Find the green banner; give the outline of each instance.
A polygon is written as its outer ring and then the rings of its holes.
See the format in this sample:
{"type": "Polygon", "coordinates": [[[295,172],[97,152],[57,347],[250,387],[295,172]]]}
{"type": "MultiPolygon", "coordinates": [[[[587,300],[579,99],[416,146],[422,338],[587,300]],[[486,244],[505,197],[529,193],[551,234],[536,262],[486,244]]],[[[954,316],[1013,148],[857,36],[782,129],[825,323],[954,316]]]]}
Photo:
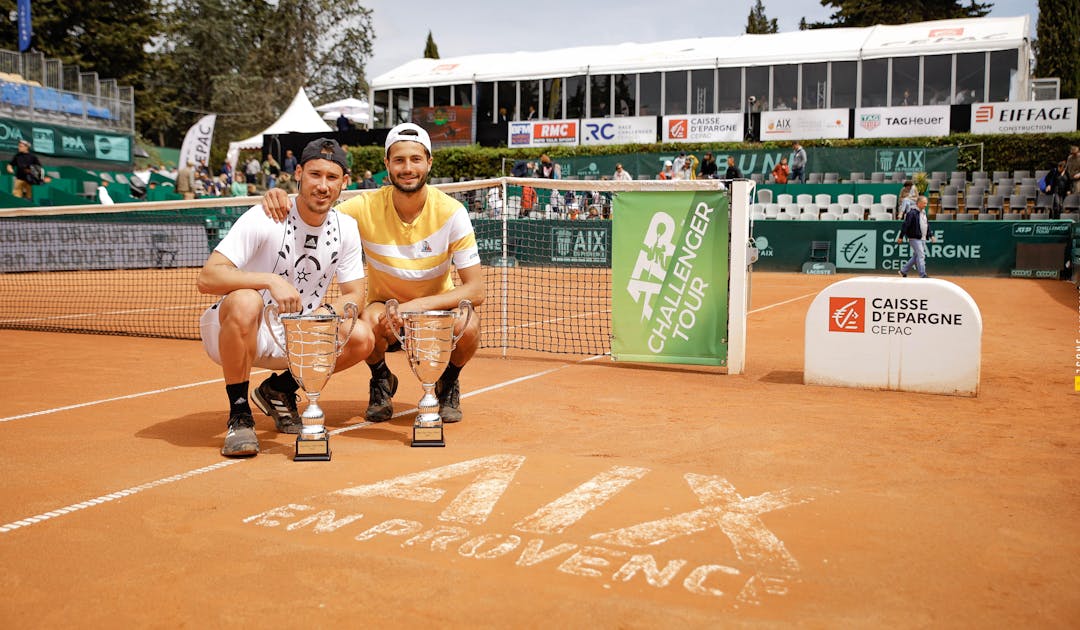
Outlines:
{"type": "Polygon", "coordinates": [[[25,139],[31,142],[32,150],[39,155],[115,163],[132,164],[132,139],[130,135],[110,133],[89,129],[79,129],[37,122],[0,118],[0,153],[16,151],[20,140],[25,139]]]}
{"type": "Polygon", "coordinates": [[[725,193],[711,192],[628,192],[618,194],[614,199],[612,238],[617,245],[612,255],[612,357],[616,360],[708,365],[727,365],[727,339],[729,203],[725,193]]]}
{"type": "MultiPolygon", "coordinates": [[[[838,172],[844,180],[853,172],[864,172],[868,178],[871,171],[908,173],[941,171],[948,172],[957,170],[958,152],[957,147],[934,148],[912,147],[877,147],[863,148],[807,147],[808,162],[805,172],[838,172]]],[[[615,171],[615,165],[620,162],[635,179],[654,179],[662,168],[664,161],[673,159],[678,155],[678,150],[672,152],[572,157],[555,158],[563,177],[611,177],[615,171]]],[[[720,177],[725,176],[727,156],[733,156],[741,172],[747,177],[754,173],[768,175],[782,157],[790,157],[790,148],[763,150],[712,150],[720,177]]],[[[688,151],[701,160],[705,151],[688,151]]]]}

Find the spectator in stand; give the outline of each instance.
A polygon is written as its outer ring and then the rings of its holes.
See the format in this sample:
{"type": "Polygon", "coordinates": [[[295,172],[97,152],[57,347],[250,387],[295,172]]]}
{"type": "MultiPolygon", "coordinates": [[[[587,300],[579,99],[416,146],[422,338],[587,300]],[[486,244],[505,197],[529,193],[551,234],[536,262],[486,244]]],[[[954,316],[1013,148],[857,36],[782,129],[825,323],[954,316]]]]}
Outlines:
{"type": "Polygon", "coordinates": [[[685,180],[687,181],[696,179],[696,175],[695,170],[697,161],[695,156],[689,155],[683,161],[681,170],[677,171],[675,174],[675,178],[679,180],[685,180]]]}
{"type": "Polygon", "coordinates": [[[686,159],[686,152],[680,151],[677,157],[673,161],[673,172],[676,174],[680,174],[683,168],[683,164],[686,159]]]}
{"type": "Polygon", "coordinates": [[[374,181],[372,172],[369,170],[365,170],[363,174],[363,178],[361,182],[359,187],[366,190],[369,189],[374,189],[378,188],[378,184],[374,181]]]}
{"type": "Polygon", "coordinates": [[[657,180],[669,180],[674,179],[673,164],[671,160],[666,160],[661,171],[657,176],[657,180]]]}
{"type": "Polygon", "coordinates": [[[535,108],[533,105],[529,105],[527,115],[525,120],[537,120],[537,113],[535,108]]]}
{"type": "Polygon", "coordinates": [[[734,156],[728,156],[727,161],[727,167],[725,175],[725,179],[731,180],[736,179],[743,179],[743,175],[740,170],[736,165],[734,156]]]}
{"type": "Polygon", "coordinates": [[[351,122],[344,112],[342,111],[336,121],[337,132],[345,132],[350,131],[354,128],[351,122]]]}
{"type": "Polygon", "coordinates": [[[278,179],[276,187],[284,190],[289,194],[294,194],[298,192],[298,188],[292,174],[283,171],[278,179]]]}
{"type": "Polygon", "coordinates": [[[1080,193],[1080,147],[1076,146],[1070,146],[1070,151],[1066,161],[1066,172],[1071,184],[1071,189],[1073,193],[1080,193]]]}
{"type": "Polygon", "coordinates": [[[535,208],[537,201],[537,194],[534,188],[527,186],[523,186],[522,191],[521,206],[519,214],[519,218],[527,218],[529,213],[535,208]]]}
{"type": "Polygon", "coordinates": [[[702,179],[713,179],[717,178],[717,165],[711,152],[706,152],[704,155],[699,172],[702,179]]]}
{"type": "Polygon", "coordinates": [[[195,186],[196,182],[195,177],[194,162],[189,160],[186,164],[182,165],[178,171],[175,188],[176,192],[182,195],[184,200],[191,200],[195,198],[195,186]]]}
{"type": "Polygon", "coordinates": [[[802,183],[805,181],[804,170],[807,163],[807,154],[805,150],[799,142],[793,143],[793,153],[790,161],[791,173],[790,180],[802,183]]]}
{"type": "Polygon", "coordinates": [[[272,154],[268,154],[262,165],[262,169],[267,188],[274,188],[281,171],[280,170],[280,166],[272,154]]]}
{"type": "Polygon", "coordinates": [[[252,185],[260,185],[261,167],[260,163],[257,157],[253,156],[246,165],[245,171],[247,182],[252,185]]]}
{"type": "Polygon", "coordinates": [[[588,220],[597,220],[601,219],[600,211],[598,207],[594,205],[588,207],[588,212],[586,218],[588,220]]]}
{"type": "Polygon", "coordinates": [[[630,181],[634,178],[624,169],[621,163],[616,164],[615,172],[613,178],[616,181],[630,181]]]}
{"type": "Polygon", "coordinates": [[[38,157],[30,149],[30,143],[21,138],[18,143],[17,151],[10,161],[6,171],[14,174],[15,178],[13,186],[13,192],[14,196],[29,200],[33,199],[32,185],[35,183],[39,184],[43,181],[38,181],[38,177],[35,171],[42,167],[38,157]],[[34,165],[38,169],[33,169],[34,165]]]}
{"type": "Polygon", "coordinates": [[[912,256],[897,273],[906,278],[912,267],[916,266],[920,278],[927,278],[925,263],[925,244],[926,240],[934,241],[934,237],[930,231],[925,210],[928,200],[926,196],[920,196],[915,205],[909,206],[904,216],[903,223],[897,238],[897,243],[901,243],[906,236],[912,251],[912,256]]]}
{"type": "Polygon", "coordinates": [[[233,184],[234,175],[232,166],[227,160],[223,165],[221,169],[220,174],[225,176],[227,184],[230,186],[233,184]]]}
{"type": "Polygon", "coordinates": [[[240,197],[247,196],[248,190],[246,179],[243,173],[237,172],[230,187],[231,196],[236,197],[240,197]]]}
{"type": "Polygon", "coordinates": [[[779,184],[786,184],[788,181],[790,173],[790,168],[788,165],[788,157],[782,157],[779,163],[773,168],[772,173],[774,183],[779,184]]]}
{"type": "Polygon", "coordinates": [[[911,180],[905,181],[898,197],[899,208],[898,217],[904,217],[909,207],[916,204],[919,194],[917,187],[911,180]]]}
{"type": "Polygon", "coordinates": [[[283,161],[282,168],[283,172],[291,174],[294,173],[298,164],[296,157],[291,149],[287,149],[283,161]]]}
{"type": "Polygon", "coordinates": [[[1063,160],[1059,162],[1055,168],[1049,171],[1042,181],[1039,182],[1039,189],[1043,192],[1052,196],[1051,218],[1055,219],[1059,217],[1062,209],[1064,197],[1068,195],[1072,187],[1072,182],[1069,178],[1067,172],[1067,162],[1063,160]]]}
{"type": "Polygon", "coordinates": [[[547,154],[543,154],[540,159],[540,166],[537,173],[538,178],[557,179],[556,174],[555,165],[547,154]]]}

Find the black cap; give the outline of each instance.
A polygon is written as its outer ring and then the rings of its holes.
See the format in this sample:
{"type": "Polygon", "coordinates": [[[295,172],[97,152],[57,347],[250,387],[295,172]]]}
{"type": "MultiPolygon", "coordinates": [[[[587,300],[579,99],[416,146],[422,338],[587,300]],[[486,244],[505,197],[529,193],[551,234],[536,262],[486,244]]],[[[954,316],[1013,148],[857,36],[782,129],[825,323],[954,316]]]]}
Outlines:
{"type": "Polygon", "coordinates": [[[305,147],[303,151],[299,162],[301,166],[314,159],[324,159],[337,164],[342,168],[344,174],[348,174],[347,155],[336,140],[326,138],[319,138],[308,143],[305,147]]]}

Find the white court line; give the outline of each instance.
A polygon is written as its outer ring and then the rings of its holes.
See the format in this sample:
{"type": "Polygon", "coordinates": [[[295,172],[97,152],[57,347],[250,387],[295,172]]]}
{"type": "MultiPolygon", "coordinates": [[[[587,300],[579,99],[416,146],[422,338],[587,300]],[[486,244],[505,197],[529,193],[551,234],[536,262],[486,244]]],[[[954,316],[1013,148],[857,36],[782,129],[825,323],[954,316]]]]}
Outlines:
{"type": "Polygon", "coordinates": [[[518,329],[531,328],[529,327],[539,326],[587,317],[591,317],[598,314],[607,313],[611,313],[610,309],[606,310],[585,313],[564,317],[553,318],[519,325],[509,326],[504,326],[499,329],[500,333],[518,329]]]}
{"type": "Polygon", "coordinates": [[[175,306],[171,307],[121,310],[92,313],[87,312],[74,314],[32,318],[14,319],[0,320],[0,324],[21,324],[33,322],[42,322],[77,319],[83,319],[93,317],[98,317],[104,315],[125,315],[155,313],[180,310],[201,309],[205,309],[207,306],[195,304],[197,305],[175,306]]]}
{"type": "Polygon", "coordinates": [[[807,298],[808,297],[815,296],[820,292],[813,292],[783,301],[748,311],[748,314],[758,313],[776,307],[807,298]]]}
{"type": "MultiPolygon", "coordinates": [[[[111,493],[54,510],[0,525],[0,533],[7,533],[58,517],[139,493],[150,489],[180,481],[253,459],[254,458],[225,460],[200,468],[111,493]]],[[[463,394],[462,398],[492,391],[525,381],[547,375],[571,366],[601,358],[607,355],[597,355],[578,361],[509,380],[463,394]]],[[[373,425],[366,421],[358,424],[333,430],[330,434],[335,435],[373,425]]],[[[205,382],[113,399],[117,400],[211,383],[216,381],[205,382]]],[[[393,418],[415,412],[416,407],[395,413],[393,418]]],[[[265,452],[291,447],[285,443],[265,452]]]]}

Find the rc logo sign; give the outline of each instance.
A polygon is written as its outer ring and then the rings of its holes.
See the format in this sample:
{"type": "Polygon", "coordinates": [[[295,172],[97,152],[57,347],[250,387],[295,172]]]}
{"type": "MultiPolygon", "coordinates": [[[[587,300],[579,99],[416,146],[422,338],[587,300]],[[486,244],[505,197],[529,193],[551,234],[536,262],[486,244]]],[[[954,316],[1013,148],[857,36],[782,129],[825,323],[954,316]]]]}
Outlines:
{"type": "Polygon", "coordinates": [[[865,332],[865,298],[837,297],[829,296],[829,332],[860,333],[865,332]]]}

